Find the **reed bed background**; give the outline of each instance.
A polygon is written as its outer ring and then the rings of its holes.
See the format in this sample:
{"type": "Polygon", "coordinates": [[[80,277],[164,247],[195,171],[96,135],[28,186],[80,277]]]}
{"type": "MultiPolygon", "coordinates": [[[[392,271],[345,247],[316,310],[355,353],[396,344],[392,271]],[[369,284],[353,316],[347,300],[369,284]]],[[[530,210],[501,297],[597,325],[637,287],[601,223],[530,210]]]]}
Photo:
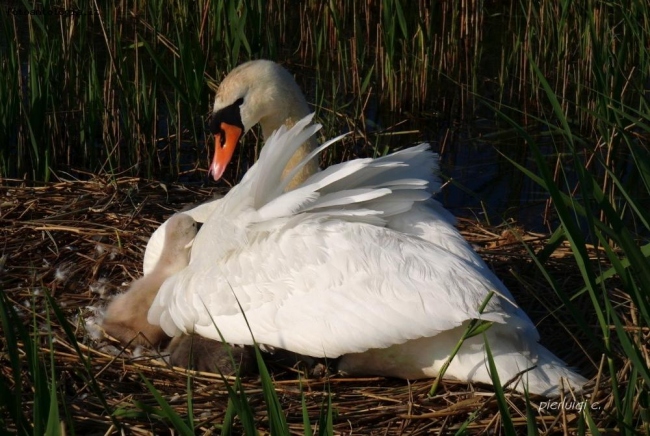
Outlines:
{"type": "MultiPolygon", "coordinates": [[[[98,1],[7,2],[0,10],[0,219],[2,238],[1,274],[0,427],[22,434],[155,433],[172,430],[182,434],[271,432],[277,434],[379,433],[523,433],[627,434],[650,433],[650,241],[650,107],[650,7],[645,1],[435,2],[379,1],[281,2],[200,0],[195,2],[122,0],[114,3],[98,1]],[[229,386],[214,376],[176,372],[128,350],[115,359],[115,346],[93,335],[92,320],[106,298],[139,276],[144,242],[161,220],[188,203],[208,199],[215,191],[201,186],[207,169],[206,126],[214,87],[233,66],[253,58],[274,58],[295,73],[330,137],[348,129],[354,134],[322,158],[324,165],[359,156],[375,155],[427,138],[442,154],[443,168],[450,182],[442,194],[462,191],[452,169],[491,148],[499,154],[489,168],[510,168],[511,178],[494,180],[535,192],[548,234],[533,234],[507,219],[501,228],[489,223],[467,224],[464,230],[540,327],[545,344],[592,380],[592,385],[575,401],[585,407],[542,412],[539,399],[446,382],[442,391],[429,398],[430,380],[413,383],[382,379],[305,381],[283,368],[272,368],[273,378],[231,380],[229,386]],[[58,11],[56,15],[23,14],[31,10],[58,11]]],[[[234,184],[256,157],[256,147],[243,148],[226,180],[234,184]]],[[[510,207],[522,208],[520,192],[512,190],[510,207]]],[[[491,169],[474,166],[474,178],[491,169]]]]}
{"type": "MultiPolygon", "coordinates": [[[[420,134],[397,138],[400,142],[444,138],[451,148],[466,134],[477,136],[476,127],[487,118],[496,133],[495,114],[477,105],[477,95],[490,100],[514,116],[525,125],[536,124],[535,115],[549,112],[537,75],[529,67],[533,60],[560,100],[564,113],[578,132],[590,134],[595,144],[612,142],[602,121],[610,120],[616,108],[607,108],[613,102],[642,111],[649,81],[648,39],[650,34],[647,2],[634,1],[627,5],[597,1],[584,4],[569,1],[529,3],[511,1],[485,2],[374,1],[282,2],[200,0],[195,2],[122,0],[118,2],[43,1],[35,7],[26,1],[9,1],[0,11],[2,23],[2,106],[0,114],[1,176],[48,181],[52,171],[76,168],[100,172],[177,180],[180,176],[205,175],[205,127],[215,86],[231,68],[251,58],[267,58],[280,61],[293,71],[330,133],[341,131],[342,125],[361,134],[380,133],[399,121],[410,120],[398,130],[418,129],[420,134]],[[34,9],[75,15],[21,15],[34,9]]],[[[381,135],[353,150],[334,152],[333,160],[361,153],[383,152],[396,141],[392,135],[381,135]]],[[[247,155],[234,180],[254,157],[247,155]]]]}

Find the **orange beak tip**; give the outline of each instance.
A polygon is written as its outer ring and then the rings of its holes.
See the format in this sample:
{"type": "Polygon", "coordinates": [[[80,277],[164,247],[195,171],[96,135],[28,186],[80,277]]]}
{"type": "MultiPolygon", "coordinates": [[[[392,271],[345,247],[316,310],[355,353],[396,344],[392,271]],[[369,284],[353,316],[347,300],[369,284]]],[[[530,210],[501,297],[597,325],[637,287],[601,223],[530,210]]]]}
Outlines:
{"type": "Polygon", "coordinates": [[[215,148],[214,155],[208,174],[212,176],[215,181],[219,180],[225,171],[228,164],[232,158],[233,154],[242,132],[242,128],[226,123],[221,123],[221,133],[215,134],[215,148]]]}
{"type": "Polygon", "coordinates": [[[222,176],[225,169],[225,165],[220,164],[221,159],[219,158],[220,152],[222,148],[221,141],[221,135],[217,134],[215,137],[215,150],[213,159],[209,168],[208,175],[212,175],[214,181],[218,181],[222,176]]]}

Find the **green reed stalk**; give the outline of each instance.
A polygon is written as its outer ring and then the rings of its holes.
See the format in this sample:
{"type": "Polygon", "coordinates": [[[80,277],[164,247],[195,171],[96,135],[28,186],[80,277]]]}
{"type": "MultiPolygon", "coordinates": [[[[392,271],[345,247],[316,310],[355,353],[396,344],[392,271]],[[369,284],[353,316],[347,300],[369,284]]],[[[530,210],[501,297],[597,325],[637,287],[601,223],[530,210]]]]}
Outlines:
{"type": "MultiPolygon", "coordinates": [[[[483,333],[490,328],[493,322],[481,320],[477,318],[471,320],[468,324],[458,342],[450,352],[450,355],[442,366],[428,394],[429,397],[434,396],[436,394],[439,384],[443,378],[449,366],[460,350],[466,340],[483,333]]],[[[478,315],[483,313],[495,293],[494,291],[490,291],[477,310],[478,315]]]]}
{"type": "Polygon", "coordinates": [[[0,166],[5,175],[28,172],[33,179],[49,178],[49,169],[80,165],[88,169],[172,177],[186,171],[178,166],[179,155],[190,149],[194,157],[204,157],[202,114],[207,114],[211,97],[205,86],[206,76],[218,81],[227,70],[252,57],[268,57],[316,71],[317,87],[325,92],[321,101],[336,109],[353,100],[357,103],[344,110],[353,119],[363,118],[363,102],[372,95],[387,112],[439,110],[447,120],[473,113],[472,92],[481,94],[494,77],[500,101],[534,114],[542,108],[539,81],[525,59],[529,52],[559,97],[568,118],[583,132],[593,131],[597,122],[590,110],[602,106],[594,92],[606,79],[599,70],[602,66],[628,72],[612,78],[611,91],[624,90],[622,102],[635,107],[641,100],[631,83],[641,83],[648,70],[649,6],[638,0],[626,7],[597,1],[585,8],[567,0],[558,2],[489,4],[479,8],[476,2],[464,1],[457,5],[385,0],[374,6],[362,1],[313,4],[304,2],[288,9],[283,2],[175,2],[122,0],[117,9],[112,2],[92,1],[98,13],[73,17],[10,16],[7,9],[1,10],[6,43],[2,64],[7,104],[0,115],[8,142],[15,145],[17,153],[2,152],[0,166]],[[171,74],[164,74],[143,43],[150,46],[171,74]],[[576,104],[586,107],[589,111],[575,111],[576,104]],[[325,70],[335,70],[336,74],[321,74],[325,70]],[[194,95],[186,101],[182,93],[194,95]]]}
{"type": "MultiPolygon", "coordinates": [[[[628,429],[636,428],[640,418],[632,400],[650,389],[650,371],[642,354],[644,344],[637,334],[627,329],[611,301],[607,284],[615,275],[621,282],[622,289],[633,302],[639,329],[650,327],[650,304],[647,299],[647,291],[650,287],[650,271],[648,267],[650,255],[650,244],[632,232],[627,222],[633,219],[637,224],[636,232],[650,232],[647,213],[619,176],[620,171],[608,157],[612,155],[612,147],[627,146],[631,156],[648,154],[639,145],[637,136],[630,134],[622,119],[633,120],[645,133],[650,133],[648,115],[639,112],[614,97],[622,94],[622,89],[615,86],[620,81],[612,76],[619,73],[619,66],[613,66],[599,80],[605,91],[610,84],[615,88],[600,94],[602,112],[595,113],[606,148],[588,148],[585,141],[572,128],[561,102],[531,56],[529,66],[535,74],[550,107],[553,122],[537,119],[551,129],[555,139],[569,151],[571,170],[576,173],[579,183],[575,190],[568,177],[569,169],[563,163],[558,181],[538,145],[525,127],[500,113],[501,117],[513,125],[531,147],[540,176],[518,165],[519,169],[548,191],[560,222],[557,235],[569,242],[585,285],[578,290],[562,289],[554,285],[578,326],[590,333],[580,311],[569,301],[586,291],[600,328],[600,340],[589,334],[590,339],[598,342],[606,357],[617,422],[628,429]],[[604,271],[599,270],[589,257],[587,250],[588,237],[593,238],[613,267],[604,271]],[[623,357],[630,362],[633,379],[623,386],[619,381],[615,360],[623,357]],[[584,152],[590,153],[593,168],[587,168],[581,163],[584,152]],[[607,173],[609,183],[603,185],[597,174],[607,173]],[[606,138],[619,138],[613,142],[606,138]],[[615,190],[617,195],[607,194],[615,190]]],[[[647,165],[644,160],[636,169],[645,189],[641,197],[649,198],[647,165]]],[[[537,263],[544,275],[550,277],[543,264],[537,263]]],[[[580,107],[569,110],[585,110],[580,107]]]]}
{"type": "MultiPolygon", "coordinates": [[[[0,402],[1,408],[4,412],[1,416],[3,429],[15,429],[17,433],[31,434],[32,420],[24,414],[26,410],[23,406],[23,359],[25,359],[30,368],[34,367],[38,368],[37,364],[32,363],[34,359],[32,352],[31,339],[18,315],[13,308],[6,294],[3,291],[0,295],[0,319],[5,343],[11,370],[10,376],[0,375],[0,402]],[[23,358],[20,353],[19,340],[25,345],[26,354],[23,358]]],[[[33,373],[27,372],[28,377],[35,378],[33,373]]]]}
{"type": "Polygon", "coordinates": [[[19,125],[20,101],[20,81],[19,77],[20,63],[18,56],[18,48],[12,30],[14,29],[10,19],[5,12],[0,11],[0,25],[3,38],[6,43],[3,59],[0,63],[0,75],[3,79],[0,89],[0,99],[3,103],[0,107],[0,144],[5,144],[0,149],[0,174],[12,174],[22,172],[22,163],[20,157],[22,153],[20,149],[16,150],[17,158],[12,157],[11,149],[7,145],[16,143],[18,132],[15,127],[19,125]]]}
{"type": "MultiPolygon", "coordinates": [[[[486,356],[491,380],[493,385],[500,414],[502,428],[506,435],[512,436],[517,435],[510,412],[509,405],[506,399],[505,395],[498,373],[487,337],[483,332],[483,334],[486,356]]],[[[529,422],[530,425],[535,425],[535,421],[529,422]]]]}

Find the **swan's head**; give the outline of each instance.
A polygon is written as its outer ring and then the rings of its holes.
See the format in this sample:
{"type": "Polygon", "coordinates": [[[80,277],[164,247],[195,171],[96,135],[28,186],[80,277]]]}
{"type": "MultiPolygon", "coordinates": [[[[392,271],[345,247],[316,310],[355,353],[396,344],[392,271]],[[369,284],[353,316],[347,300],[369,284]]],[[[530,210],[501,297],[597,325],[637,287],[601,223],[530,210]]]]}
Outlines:
{"type": "Polygon", "coordinates": [[[264,136],[267,137],[283,124],[291,125],[308,114],[309,110],[303,95],[291,74],[282,67],[274,62],[266,60],[256,60],[242,64],[230,72],[220,85],[216,95],[213,111],[210,122],[210,129],[215,137],[215,151],[209,171],[215,181],[220,178],[232,157],[240,138],[257,123],[261,124],[264,136]]]}

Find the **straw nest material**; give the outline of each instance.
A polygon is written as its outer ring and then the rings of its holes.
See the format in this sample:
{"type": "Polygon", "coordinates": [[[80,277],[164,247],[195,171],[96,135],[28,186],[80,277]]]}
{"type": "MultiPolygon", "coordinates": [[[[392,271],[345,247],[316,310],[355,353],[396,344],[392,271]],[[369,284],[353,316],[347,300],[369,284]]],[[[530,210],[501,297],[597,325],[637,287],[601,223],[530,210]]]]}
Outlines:
{"type": "MultiPolygon", "coordinates": [[[[146,411],[158,405],[140,375],[151,381],[178,413],[187,414],[187,372],[169,367],[163,361],[143,355],[139,350],[123,350],[115,343],[97,334],[93,321],[111,296],[125,290],[128,284],[140,276],[143,253],[149,235],[168,215],[215,195],[212,190],[149,182],[134,178],[93,178],[88,181],[63,181],[32,187],[15,180],[0,180],[1,287],[15,309],[25,318],[25,325],[40,323],[43,355],[49,363],[48,331],[53,335],[55,367],[67,407],[71,411],[77,434],[109,434],[117,432],[106,410],[82,376],[82,364],[74,343],[91,363],[96,383],[100,386],[108,406],[128,434],[154,434],[169,431],[169,425],[146,411]],[[45,293],[49,293],[65,315],[75,337],[71,340],[46,304],[45,293]]],[[[339,378],[300,380],[293,370],[271,366],[276,391],[294,434],[303,434],[301,391],[313,423],[317,422],[324,400],[330,396],[334,412],[334,429],[336,434],[406,434],[453,433],[473,415],[467,431],[500,433],[500,412],[491,387],[445,381],[434,397],[427,397],[432,380],[409,381],[381,378],[339,378]]],[[[539,406],[544,399],[532,399],[536,423],[540,432],[570,431],[577,426],[581,403],[588,399],[594,421],[603,430],[615,424],[609,417],[614,406],[601,367],[601,353],[582,336],[560,309],[549,315],[550,311],[561,306],[531,260],[520,240],[536,250],[543,246],[546,236],[528,233],[511,225],[490,228],[474,222],[461,221],[462,232],[514,293],[519,303],[539,325],[544,344],[588,377],[600,381],[601,389],[590,388],[586,397],[559,399],[566,402],[574,401],[575,406],[543,411],[539,406]]],[[[197,434],[211,434],[223,420],[227,402],[227,389],[218,374],[192,373],[193,411],[197,434]]],[[[582,282],[568,247],[559,247],[547,264],[564,289],[577,289],[582,282]]],[[[269,430],[258,377],[245,378],[243,384],[256,414],[258,428],[263,434],[269,430]]],[[[526,403],[521,395],[509,393],[507,397],[514,424],[523,432],[526,425],[526,403]]],[[[611,289],[622,319],[634,326],[634,311],[627,297],[611,289]]],[[[0,369],[9,380],[11,376],[4,351],[0,356],[0,369]]],[[[619,383],[625,383],[630,369],[622,358],[619,383]]],[[[2,350],[7,350],[2,333],[2,350]]],[[[594,334],[599,334],[594,321],[594,334]]]]}

